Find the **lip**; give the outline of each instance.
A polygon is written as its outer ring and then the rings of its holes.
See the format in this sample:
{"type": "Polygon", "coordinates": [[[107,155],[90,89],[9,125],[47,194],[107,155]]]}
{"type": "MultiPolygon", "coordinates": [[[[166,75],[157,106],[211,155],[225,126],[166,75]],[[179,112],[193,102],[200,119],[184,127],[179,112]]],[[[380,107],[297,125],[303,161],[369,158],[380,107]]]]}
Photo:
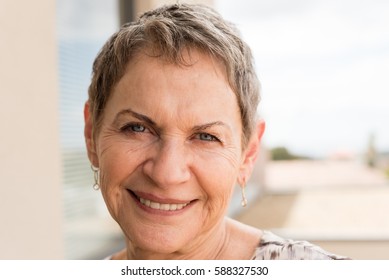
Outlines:
{"type": "Polygon", "coordinates": [[[185,200],[166,198],[162,198],[152,194],[142,192],[134,191],[127,189],[128,193],[135,202],[137,206],[146,212],[151,214],[155,214],[167,216],[180,214],[186,211],[190,208],[195,204],[197,200],[185,200]],[[183,208],[174,210],[170,210],[154,209],[141,203],[139,198],[141,198],[162,204],[187,204],[183,208]]]}

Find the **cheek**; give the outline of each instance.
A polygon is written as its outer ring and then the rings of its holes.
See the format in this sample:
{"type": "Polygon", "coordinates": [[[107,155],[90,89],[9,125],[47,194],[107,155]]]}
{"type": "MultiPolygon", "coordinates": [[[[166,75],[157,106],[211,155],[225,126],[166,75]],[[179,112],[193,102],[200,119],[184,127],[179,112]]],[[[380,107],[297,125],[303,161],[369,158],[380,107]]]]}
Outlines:
{"type": "Polygon", "coordinates": [[[239,153],[236,148],[230,150],[226,150],[214,152],[205,155],[201,153],[195,160],[197,168],[194,173],[200,174],[197,178],[206,198],[205,205],[210,213],[214,213],[216,215],[221,215],[227,208],[232,195],[233,190],[236,183],[237,175],[239,171],[239,153]]]}
{"type": "Polygon", "coordinates": [[[100,185],[102,194],[109,211],[114,218],[118,217],[120,210],[125,202],[125,189],[126,183],[130,175],[137,171],[138,166],[140,165],[144,157],[144,149],[148,147],[144,144],[136,144],[121,140],[116,137],[105,137],[101,139],[98,151],[100,170],[100,185]]]}
{"type": "Polygon", "coordinates": [[[106,173],[106,179],[105,183],[110,184],[111,180],[120,180],[124,176],[130,174],[141,164],[145,157],[145,153],[148,148],[152,144],[151,139],[147,141],[130,141],[119,136],[115,135],[107,135],[102,137],[98,147],[98,154],[101,172],[106,173]]]}
{"type": "Polygon", "coordinates": [[[240,153],[238,148],[234,147],[228,147],[230,148],[225,148],[206,151],[194,151],[194,162],[197,166],[201,166],[202,172],[207,173],[207,177],[215,180],[215,185],[218,182],[226,182],[235,180],[239,170],[240,164],[240,153]]]}

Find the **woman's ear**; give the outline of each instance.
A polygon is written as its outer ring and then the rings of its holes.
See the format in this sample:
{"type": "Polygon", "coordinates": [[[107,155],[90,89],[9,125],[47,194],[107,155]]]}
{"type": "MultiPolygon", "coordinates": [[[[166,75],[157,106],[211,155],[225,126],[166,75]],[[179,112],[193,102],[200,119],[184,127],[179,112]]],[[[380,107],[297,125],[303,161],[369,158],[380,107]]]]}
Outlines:
{"type": "Polygon", "coordinates": [[[85,122],[84,133],[88,157],[92,165],[96,167],[99,167],[98,159],[96,151],[96,145],[94,140],[92,130],[93,132],[93,122],[89,109],[89,103],[88,100],[85,104],[84,109],[84,120],[85,122]]]}
{"type": "Polygon", "coordinates": [[[238,179],[238,183],[242,186],[246,184],[251,175],[260,149],[261,141],[265,128],[265,122],[261,119],[257,124],[255,129],[252,135],[247,144],[247,146],[242,155],[242,160],[238,179]]]}

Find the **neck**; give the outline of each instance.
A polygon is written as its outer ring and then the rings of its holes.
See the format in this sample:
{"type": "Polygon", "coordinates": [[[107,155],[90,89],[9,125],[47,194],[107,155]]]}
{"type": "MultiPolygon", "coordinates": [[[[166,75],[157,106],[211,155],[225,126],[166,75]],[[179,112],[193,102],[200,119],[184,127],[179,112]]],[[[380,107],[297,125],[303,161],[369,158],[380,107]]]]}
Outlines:
{"type": "Polygon", "coordinates": [[[228,248],[227,244],[229,243],[230,235],[227,219],[223,219],[222,221],[209,231],[201,235],[186,246],[186,247],[174,252],[168,253],[162,253],[145,250],[136,246],[129,240],[127,240],[127,249],[123,257],[129,259],[162,260],[185,259],[201,259],[205,260],[214,259],[223,259],[228,248]]]}

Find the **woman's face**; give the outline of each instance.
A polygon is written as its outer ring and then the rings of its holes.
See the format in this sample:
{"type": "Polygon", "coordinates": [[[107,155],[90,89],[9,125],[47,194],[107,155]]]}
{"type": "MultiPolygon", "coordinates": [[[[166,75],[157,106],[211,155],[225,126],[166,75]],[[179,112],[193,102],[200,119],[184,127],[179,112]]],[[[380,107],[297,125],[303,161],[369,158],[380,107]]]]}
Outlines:
{"type": "Polygon", "coordinates": [[[180,66],[169,64],[160,59],[140,54],[130,62],[125,74],[115,87],[105,109],[101,127],[92,152],[92,162],[100,168],[101,180],[101,190],[110,213],[119,224],[131,244],[139,248],[164,253],[168,253],[190,248],[205,239],[222,221],[238,176],[244,167],[244,155],[241,148],[242,126],[237,100],[226,79],[225,72],[218,62],[197,51],[191,51],[191,66],[180,66]]]}

